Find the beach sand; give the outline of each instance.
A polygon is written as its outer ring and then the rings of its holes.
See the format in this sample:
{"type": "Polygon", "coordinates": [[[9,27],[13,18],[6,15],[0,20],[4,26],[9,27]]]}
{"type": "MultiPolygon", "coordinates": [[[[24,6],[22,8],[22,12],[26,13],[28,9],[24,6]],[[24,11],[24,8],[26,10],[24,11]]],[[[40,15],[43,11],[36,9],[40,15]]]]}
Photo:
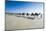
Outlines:
{"type": "Polygon", "coordinates": [[[20,17],[16,17],[18,16],[6,14],[6,21],[5,19],[6,23],[6,30],[10,30],[19,29],[30,29],[39,28],[43,28],[43,18],[40,18],[40,19],[36,17],[35,19],[31,19],[20,17]]]}

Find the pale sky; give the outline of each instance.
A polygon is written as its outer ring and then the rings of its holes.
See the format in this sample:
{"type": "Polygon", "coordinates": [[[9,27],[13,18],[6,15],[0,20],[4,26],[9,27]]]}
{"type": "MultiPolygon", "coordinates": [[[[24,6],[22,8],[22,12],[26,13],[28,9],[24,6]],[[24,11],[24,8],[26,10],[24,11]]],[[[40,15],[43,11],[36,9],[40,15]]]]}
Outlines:
{"type": "Polygon", "coordinates": [[[41,2],[24,2],[18,1],[20,2],[16,1],[9,1],[7,2],[6,3],[6,12],[17,13],[30,13],[35,12],[39,13],[39,12],[43,13],[43,3],[41,2]]]}

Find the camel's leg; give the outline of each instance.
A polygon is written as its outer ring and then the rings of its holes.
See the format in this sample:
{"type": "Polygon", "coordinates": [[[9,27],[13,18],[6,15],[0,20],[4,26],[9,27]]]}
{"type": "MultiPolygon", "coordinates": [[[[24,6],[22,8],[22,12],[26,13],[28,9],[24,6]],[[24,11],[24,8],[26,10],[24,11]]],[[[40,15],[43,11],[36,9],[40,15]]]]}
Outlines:
{"type": "Polygon", "coordinates": [[[42,19],[42,14],[41,17],[42,19]]]}
{"type": "Polygon", "coordinates": [[[38,16],[37,17],[38,19],[38,16]]]}
{"type": "Polygon", "coordinates": [[[34,17],[35,19],[35,14],[34,17]]]}

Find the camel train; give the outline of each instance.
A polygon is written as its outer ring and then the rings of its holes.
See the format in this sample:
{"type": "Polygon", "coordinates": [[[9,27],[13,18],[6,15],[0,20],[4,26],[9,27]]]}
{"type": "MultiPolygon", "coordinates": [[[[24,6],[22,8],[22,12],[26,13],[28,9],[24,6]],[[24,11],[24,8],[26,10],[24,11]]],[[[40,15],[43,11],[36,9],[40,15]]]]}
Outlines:
{"type": "Polygon", "coordinates": [[[40,13],[34,13],[36,14],[32,13],[31,12],[31,16],[34,16],[34,19],[36,15],[38,19],[39,16],[40,14],[40,18],[42,18],[42,14],[40,13]]]}
{"type": "Polygon", "coordinates": [[[30,13],[32,14],[26,13],[20,13],[20,15],[25,16],[26,15],[27,16],[31,15],[29,16],[34,16],[34,19],[36,15],[38,19],[39,15],[41,19],[42,18],[42,14],[40,13],[30,13]]]}
{"type": "Polygon", "coordinates": [[[34,19],[36,15],[37,19],[40,15],[40,18],[42,18],[42,14],[40,13],[35,13],[37,12],[33,13],[30,13],[32,14],[26,13],[8,13],[6,14],[16,15],[18,17],[28,17],[29,19],[29,14],[31,19],[32,15],[34,19]]]}

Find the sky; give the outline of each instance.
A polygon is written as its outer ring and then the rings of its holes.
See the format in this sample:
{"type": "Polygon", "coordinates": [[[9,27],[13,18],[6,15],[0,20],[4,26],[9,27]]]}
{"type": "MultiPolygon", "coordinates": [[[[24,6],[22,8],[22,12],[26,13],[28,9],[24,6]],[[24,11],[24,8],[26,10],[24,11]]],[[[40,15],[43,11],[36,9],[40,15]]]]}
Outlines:
{"type": "Polygon", "coordinates": [[[5,6],[6,10],[5,9],[6,12],[15,13],[30,13],[35,12],[39,13],[39,12],[43,13],[43,3],[41,2],[29,2],[17,1],[8,1],[8,3],[7,1],[5,5],[6,7],[5,6]]]}
{"type": "Polygon", "coordinates": [[[27,1],[38,2],[43,2],[45,0],[7,0],[10,1],[27,1]]]}

